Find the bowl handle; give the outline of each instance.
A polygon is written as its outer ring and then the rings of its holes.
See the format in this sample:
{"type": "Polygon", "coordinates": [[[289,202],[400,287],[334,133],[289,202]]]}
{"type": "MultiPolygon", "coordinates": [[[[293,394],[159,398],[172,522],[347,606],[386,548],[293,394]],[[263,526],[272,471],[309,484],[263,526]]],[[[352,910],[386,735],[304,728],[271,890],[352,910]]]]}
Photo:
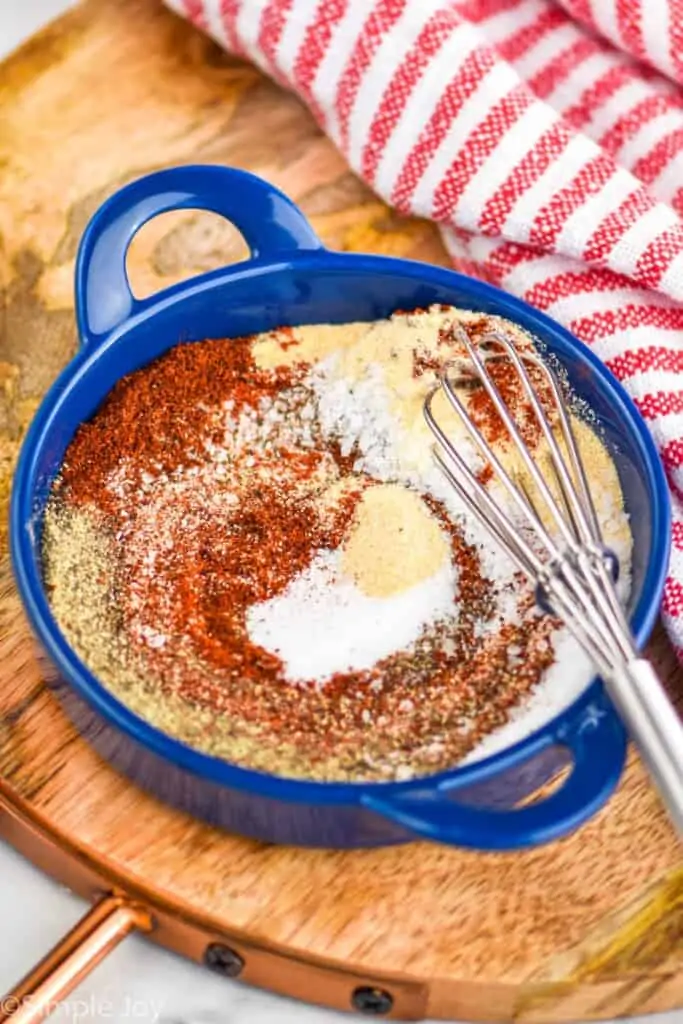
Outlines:
{"type": "Polygon", "coordinates": [[[594,702],[582,708],[576,721],[568,727],[566,723],[556,732],[549,730],[544,746],[561,745],[569,748],[573,757],[573,769],[559,789],[525,806],[503,810],[477,807],[456,802],[447,795],[462,783],[443,782],[436,793],[426,793],[421,799],[413,794],[396,794],[382,798],[368,795],[361,799],[365,806],[397,823],[417,836],[434,841],[481,850],[513,850],[554,840],[573,830],[599,809],[617,784],[625,761],[627,739],[625,729],[614,711],[605,703],[594,702]]]}
{"type": "Polygon", "coordinates": [[[158,300],[158,295],[141,301],[133,296],[126,269],[126,254],[133,237],[146,222],[160,214],[175,209],[198,209],[216,213],[233,222],[243,235],[254,259],[323,248],[322,244],[300,210],[279,190],[262,179],[245,171],[216,165],[186,165],[155,172],[130,183],[105,201],[90,221],[81,240],[76,263],[76,314],[82,346],[88,347],[99,343],[116,328],[158,300]]]}

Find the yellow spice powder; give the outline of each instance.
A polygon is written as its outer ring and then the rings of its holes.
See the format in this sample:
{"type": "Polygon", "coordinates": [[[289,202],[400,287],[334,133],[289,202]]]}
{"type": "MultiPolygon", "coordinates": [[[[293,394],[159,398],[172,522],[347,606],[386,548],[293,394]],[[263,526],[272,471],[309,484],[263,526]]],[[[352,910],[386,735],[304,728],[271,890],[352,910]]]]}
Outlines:
{"type": "Polygon", "coordinates": [[[436,573],[445,563],[449,555],[448,542],[437,522],[431,515],[419,495],[397,484],[373,486],[363,494],[348,538],[342,551],[342,572],[353,580],[363,593],[372,597],[388,597],[414,586],[436,573]]]}
{"type": "Polygon", "coordinates": [[[339,325],[329,324],[302,326],[293,328],[285,334],[281,329],[271,332],[265,332],[257,336],[252,347],[252,355],[257,366],[262,369],[274,369],[278,367],[290,366],[300,362],[314,363],[337,351],[342,347],[355,345],[368,331],[369,324],[364,322],[353,322],[339,325]]]}

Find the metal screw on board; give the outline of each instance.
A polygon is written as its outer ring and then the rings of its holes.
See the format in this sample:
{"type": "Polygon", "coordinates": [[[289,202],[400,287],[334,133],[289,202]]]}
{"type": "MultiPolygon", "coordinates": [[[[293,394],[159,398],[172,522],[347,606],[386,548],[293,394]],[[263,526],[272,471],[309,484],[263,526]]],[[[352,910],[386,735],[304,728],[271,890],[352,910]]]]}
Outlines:
{"type": "Polygon", "coordinates": [[[233,978],[239,976],[244,967],[244,961],[239,954],[227,946],[217,943],[213,943],[206,947],[204,955],[204,963],[212,970],[225,976],[233,978]]]}
{"type": "Polygon", "coordinates": [[[389,993],[381,989],[366,986],[362,986],[355,989],[352,995],[352,1004],[354,1009],[366,1015],[381,1016],[390,1012],[393,1006],[393,998],[389,993]]]}

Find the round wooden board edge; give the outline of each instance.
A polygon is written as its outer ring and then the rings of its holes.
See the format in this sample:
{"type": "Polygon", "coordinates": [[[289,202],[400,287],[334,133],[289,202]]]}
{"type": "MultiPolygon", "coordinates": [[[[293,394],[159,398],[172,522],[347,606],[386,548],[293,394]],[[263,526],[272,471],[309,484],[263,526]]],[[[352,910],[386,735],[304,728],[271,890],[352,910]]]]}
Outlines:
{"type": "MultiPolygon", "coordinates": [[[[0,836],[40,869],[78,895],[93,903],[111,894],[147,911],[154,921],[149,939],[197,963],[204,964],[206,949],[216,942],[237,953],[245,964],[239,980],[294,999],[343,1011],[353,1011],[352,998],[356,989],[366,987],[389,993],[393,1007],[381,1018],[398,1020],[449,1019],[499,1021],[568,1022],[579,1018],[595,1021],[614,1017],[615,981],[584,982],[564,980],[523,984],[500,983],[484,985],[454,978],[428,978],[388,972],[372,977],[355,968],[321,957],[304,957],[259,935],[251,935],[242,929],[228,930],[219,920],[167,895],[164,891],[145,887],[131,874],[123,873],[106,859],[93,857],[90,851],[63,834],[6,783],[0,779],[0,836]]],[[[625,984],[640,991],[667,980],[649,975],[616,983],[621,990],[625,984]]],[[[676,983],[672,999],[681,1000],[683,985],[676,983]]],[[[648,1012],[647,1003],[640,1005],[638,998],[632,1012],[648,1012]]],[[[677,1010],[681,1002],[667,1004],[677,1010]]],[[[664,1009],[659,1000],[655,1009],[664,1009]]]]}

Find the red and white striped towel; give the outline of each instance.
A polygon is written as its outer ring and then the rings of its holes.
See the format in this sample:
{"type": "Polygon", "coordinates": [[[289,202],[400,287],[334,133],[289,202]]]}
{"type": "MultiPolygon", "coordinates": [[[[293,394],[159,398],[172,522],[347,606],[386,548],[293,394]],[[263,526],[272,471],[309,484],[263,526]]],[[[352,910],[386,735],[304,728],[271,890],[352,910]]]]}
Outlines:
{"type": "Polygon", "coordinates": [[[360,176],[388,202],[403,211],[436,220],[458,268],[502,286],[560,321],[592,347],[627,389],[648,422],[666,467],[673,496],[673,552],[662,611],[671,638],[683,660],[683,0],[191,0],[167,0],[169,5],[302,98],[360,176]]]}

